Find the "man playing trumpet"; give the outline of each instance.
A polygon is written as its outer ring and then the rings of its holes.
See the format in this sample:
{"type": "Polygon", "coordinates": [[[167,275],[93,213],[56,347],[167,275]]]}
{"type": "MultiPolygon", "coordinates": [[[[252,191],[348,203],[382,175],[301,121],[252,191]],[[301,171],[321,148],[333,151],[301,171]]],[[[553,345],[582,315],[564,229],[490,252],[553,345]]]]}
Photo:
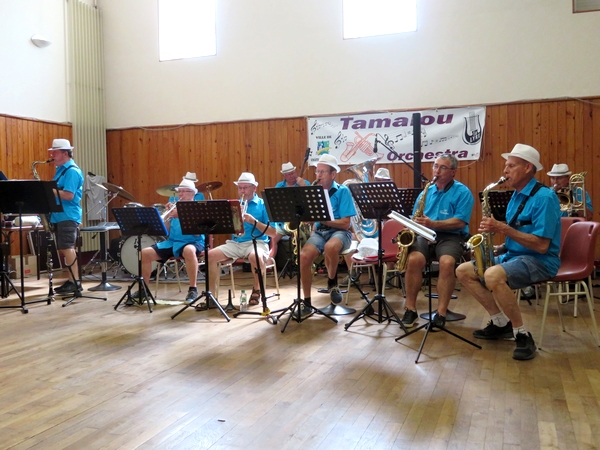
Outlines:
{"type": "MultiPolygon", "coordinates": [[[[570,179],[572,174],[567,164],[554,164],[551,171],[547,173],[555,191],[569,190],[570,186],[570,179]]],[[[585,201],[586,207],[586,215],[585,220],[591,220],[593,215],[592,203],[587,190],[585,193],[585,199],[582,199],[582,195],[581,188],[579,188],[570,193],[574,197],[573,200],[581,203],[581,202],[585,201]]],[[[567,210],[562,211],[562,216],[568,216],[570,212],[567,210]]]]}
{"type": "MultiPolygon", "coordinates": [[[[461,258],[464,252],[463,243],[469,231],[468,227],[474,202],[473,196],[467,187],[454,179],[459,161],[452,155],[446,154],[437,158],[433,165],[433,175],[435,182],[419,195],[415,204],[413,221],[435,231],[437,236],[434,248],[439,262],[439,274],[437,286],[438,296],[438,304],[437,311],[432,319],[436,326],[441,327],[445,325],[447,309],[455,286],[455,265],[461,258]],[[427,196],[422,215],[417,213],[422,196],[427,196]]],[[[406,327],[412,327],[418,318],[416,307],[416,300],[422,285],[423,273],[430,250],[429,242],[421,236],[417,236],[409,251],[405,276],[406,297],[405,312],[402,321],[406,327]]]]}
{"type": "Polygon", "coordinates": [[[536,347],[531,334],[526,330],[513,290],[546,280],[556,275],[560,264],[559,253],[561,233],[559,201],[554,192],[535,180],[535,173],[543,168],[539,161],[539,152],[528,145],[516,144],[511,153],[503,153],[502,157],[507,160],[504,170],[507,185],[515,189],[507,208],[506,216],[507,222],[500,222],[492,217],[483,217],[479,229],[480,233],[501,233],[505,235],[505,253],[494,259],[496,263],[485,270],[483,284],[474,269],[472,262],[462,263],[455,272],[462,284],[487,311],[492,316],[486,327],[473,332],[474,337],[489,340],[516,340],[516,347],[513,353],[513,358],[519,360],[532,359],[535,355],[536,347]]]}

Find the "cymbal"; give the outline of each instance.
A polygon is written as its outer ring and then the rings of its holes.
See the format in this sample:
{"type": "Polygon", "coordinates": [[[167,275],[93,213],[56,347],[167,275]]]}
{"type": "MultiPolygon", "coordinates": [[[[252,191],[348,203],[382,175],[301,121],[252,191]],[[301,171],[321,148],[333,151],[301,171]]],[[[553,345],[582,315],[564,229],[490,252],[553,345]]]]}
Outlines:
{"type": "Polygon", "coordinates": [[[172,184],[168,185],[166,185],[159,187],[156,191],[159,195],[169,197],[177,195],[177,191],[178,185],[172,184]]]}
{"type": "Polygon", "coordinates": [[[205,191],[210,192],[218,189],[222,186],[222,182],[218,181],[212,181],[204,183],[203,183],[197,186],[198,191],[205,191]]]}
{"type": "Polygon", "coordinates": [[[101,184],[107,189],[112,192],[117,194],[119,196],[131,201],[135,201],[135,197],[121,187],[111,183],[105,182],[101,184]]]}

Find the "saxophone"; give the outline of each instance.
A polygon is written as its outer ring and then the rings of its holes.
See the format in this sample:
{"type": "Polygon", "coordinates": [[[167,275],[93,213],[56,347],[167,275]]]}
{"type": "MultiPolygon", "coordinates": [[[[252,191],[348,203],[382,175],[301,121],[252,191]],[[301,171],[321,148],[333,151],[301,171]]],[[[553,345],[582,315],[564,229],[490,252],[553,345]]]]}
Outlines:
{"type": "MultiPolygon", "coordinates": [[[[46,263],[49,283],[48,300],[48,305],[52,301],[54,301],[53,276],[53,268],[52,249],[54,246],[54,237],[51,228],[48,215],[42,213],[41,219],[46,235],[47,239],[46,252],[47,250],[46,263]]],[[[39,164],[46,164],[55,161],[51,158],[44,161],[33,161],[31,168],[34,178],[38,181],[42,180],[41,179],[35,167],[39,164]]]]}
{"type": "MultiPolygon", "coordinates": [[[[408,258],[409,248],[414,242],[416,236],[415,232],[409,229],[404,229],[398,233],[396,240],[398,247],[396,270],[401,273],[405,272],[408,258]]],[[[438,176],[436,176],[425,185],[424,189],[413,218],[423,217],[424,209],[429,187],[436,182],[438,176]]]]}
{"type": "MultiPolygon", "coordinates": [[[[483,280],[485,271],[490,267],[494,265],[494,256],[493,233],[484,232],[475,235],[470,238],[467,243],[467,247],[472,251],[473,258],[475,261],[475,271],[481,280],[483,280]]],[[[491,208],[488,198],[489,191],[507,181],[506,177],[501,177],[498,181],[487,186],[482,192],[482,217],[492,217],[491,208]]]]}

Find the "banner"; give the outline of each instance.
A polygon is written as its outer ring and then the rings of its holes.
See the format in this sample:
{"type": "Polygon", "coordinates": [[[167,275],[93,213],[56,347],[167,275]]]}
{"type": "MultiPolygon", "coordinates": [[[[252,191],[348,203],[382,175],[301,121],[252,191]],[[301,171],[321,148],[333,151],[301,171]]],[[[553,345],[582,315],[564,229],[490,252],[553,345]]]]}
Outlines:
{"type": "MultiPolygon", "coordinates": [[[[409,112],[397,112],[309,118],[308,122],[310,155],[309,164],[315,166],[321,154],[328,153],[335,156],[341,165],[354,165],[376,157],[379,163],[410,163],[414,162],[413,149],[413,127],[412,118],[415,111],[409,112]]],[[[451,153],[460,160],[475,160],[479,159],[486,114],[485,106],[460,108],[429,110],[421,111],[421,162],[432,162],[442,154],[451,153]]]]}

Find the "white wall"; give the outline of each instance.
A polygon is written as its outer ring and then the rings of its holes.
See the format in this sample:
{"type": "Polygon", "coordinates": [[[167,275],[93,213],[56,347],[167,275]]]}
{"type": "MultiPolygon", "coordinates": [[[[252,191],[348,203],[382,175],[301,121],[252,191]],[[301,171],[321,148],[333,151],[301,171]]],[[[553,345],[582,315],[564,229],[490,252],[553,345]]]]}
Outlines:
{"type": "Polygon", "coordinates": [[[600,13],[572,14],[570,0],[419,0],[418,32],[405,34],[343,41],[340,0],[218,0],[218,56],[167,62],[158,62],[157,0],[98,0],[105,19],[105,36],[108,127],[113,128],[141,125],[156,125],[312,115],[377,110],[433,107],[504,102],[519,100],[598,95],[600,64],[600,13]]]}
{"type": "Polygon", "coordinates": [[[69,121],[68,112],[65,37],[64,0],[0,0],[0,114],[28,117],[55,122],[65,122],[69,121]],[[42,34],[52,42],[51,46],[44,48],[38,48],[31,42],[30,37],[35,34],[42,34]]]}

